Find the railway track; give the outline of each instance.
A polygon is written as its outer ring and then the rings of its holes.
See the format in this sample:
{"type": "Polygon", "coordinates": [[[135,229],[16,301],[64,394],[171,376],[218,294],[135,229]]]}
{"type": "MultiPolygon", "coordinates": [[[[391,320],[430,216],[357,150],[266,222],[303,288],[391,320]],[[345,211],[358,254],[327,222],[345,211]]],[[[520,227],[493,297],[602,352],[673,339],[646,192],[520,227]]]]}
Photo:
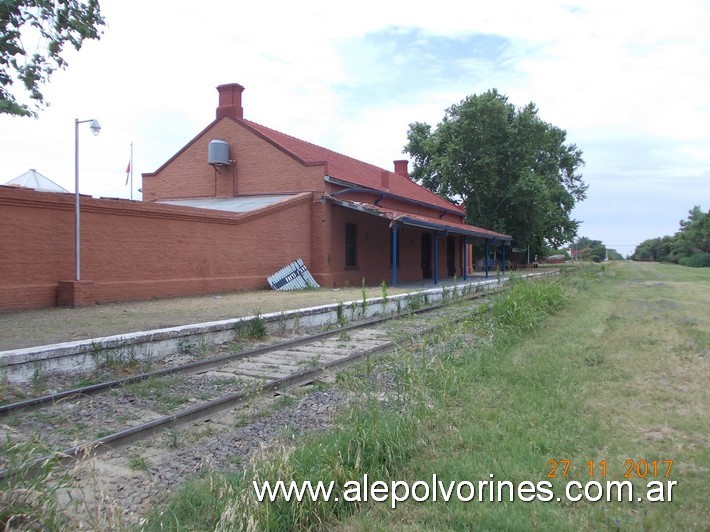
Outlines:
{"type": "MultiPolygon", "coordinates": [[[[473,298],[454,304],[419,309],[402,316],[378,319],[240,352],[217,356],[151,372],[64,391],[0,406],[0,439],[41,440],[51,452],[59,452],[69,460],[90,450],[98,454],[134,443],[151,435],[194,420],[207,418],[217,412],[231,408],[258,395],[311,382],[365,357],[376,355],[414,341],[422,335],[467,315],[481,303],[472,301],[484,294],[476,294],[473,298]]],[[[6,475],[5,464],[0,463],[0,478],[6,475]]]]}

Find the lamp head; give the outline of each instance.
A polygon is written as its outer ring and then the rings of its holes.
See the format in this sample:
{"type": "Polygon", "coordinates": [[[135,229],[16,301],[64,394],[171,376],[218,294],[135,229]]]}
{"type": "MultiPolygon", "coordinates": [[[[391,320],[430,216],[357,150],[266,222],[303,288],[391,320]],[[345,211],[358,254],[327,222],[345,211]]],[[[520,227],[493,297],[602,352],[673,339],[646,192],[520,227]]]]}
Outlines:
{"type": "Polygon", "coordinates": [[[90,124],[90,128],[94,136],[98,136],[101,130],[101,126],[98,120],[94,119],[93,119],[90,124]]]}

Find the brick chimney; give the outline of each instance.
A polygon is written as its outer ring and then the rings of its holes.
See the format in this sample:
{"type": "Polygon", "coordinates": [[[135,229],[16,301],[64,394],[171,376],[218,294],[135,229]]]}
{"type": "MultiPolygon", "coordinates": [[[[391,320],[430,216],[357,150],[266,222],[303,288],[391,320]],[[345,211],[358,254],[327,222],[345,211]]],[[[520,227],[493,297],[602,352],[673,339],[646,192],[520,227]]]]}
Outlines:
{"type": "Polygon", "coordinates": [[[394,160],[394,173],[395,173],[404,177],[409,178],[408,169],[408,160],[394,160]]]}
{"type": "Polygon", "coordinates": [[[226,116],[234,119],[239,118],[243,118],[242,93],[244,91],[244,87],[236,83],[217,86],[217,88],[219,95],[219,104],[216,110],[216,120],[226,116]]]}

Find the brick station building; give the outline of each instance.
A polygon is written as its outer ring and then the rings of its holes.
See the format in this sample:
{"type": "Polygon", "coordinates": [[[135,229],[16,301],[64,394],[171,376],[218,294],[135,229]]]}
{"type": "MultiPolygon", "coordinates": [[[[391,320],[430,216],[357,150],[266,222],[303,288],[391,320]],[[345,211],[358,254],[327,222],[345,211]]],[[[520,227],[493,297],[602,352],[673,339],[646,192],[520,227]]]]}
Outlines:
{"type": "Polygon", "coordinates": [[[0,310],[145,299],[268,287],[266,277],[300,257],[321,287],[386,283],[390,285],[427,279],[466,278],[473,270],[473,245],[482,249],[509,243],[512,237],[466,224],[464,210],[410,180],[406,160],[397,160],[389,171],[279,132],[244,118],[241,84],[219,85],[215,120],[153,173],[143,173],[143,202],[81,197],[81,281],[74,280],[73,222],[74,195],[0,186],[0,224],[3,252],[0,256],[0,310]]]}
{"type": "MultiPolygon", "coordinates": [[[[238,212],[257,211],[266,206],[277,208],[281,204],[304,196],[310,203],[310,217],[282,228],[276,221],[248,246],[257,261],[262,254],[279,254],[283,239],[299,241],[300,252],[313,276],[322,286],[337,287],[348,283],[359,285],[364,277],[368,284],[401,282],[466,276],[471,270],[471,253],[465,253],[466,242],[503,243],[511,241],[509,236],[466,224],[465,211],[412,181],[408,174],[408,160],[396,160],[392,170],[386,170],[279,132],[244,118],[242,99],[243,87],[237,83],[218,86],[218,103],[215,120],[154,173],[143,174],[144,201],[238,212]],[[216,164],[208,159],[213,150],[222,150],[223,157],[216,164]]],[[[297,257],[281,256],[282,263],[297,257]]]]}

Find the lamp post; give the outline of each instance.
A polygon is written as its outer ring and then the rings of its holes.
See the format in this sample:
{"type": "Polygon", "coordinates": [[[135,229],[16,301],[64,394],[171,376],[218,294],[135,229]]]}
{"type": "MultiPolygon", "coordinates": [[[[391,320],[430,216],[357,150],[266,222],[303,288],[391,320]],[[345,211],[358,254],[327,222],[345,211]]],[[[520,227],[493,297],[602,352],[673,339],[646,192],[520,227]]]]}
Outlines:
{"type": "Polygon", "coordinates": [[[97,119],[83,120],[75,119],[75,281],[81,281],[80,254],[80,206],[79,183],[79,124],[84,123],[90,123],[90,129],[95,137],[100,133],[101,127],[97,119]]]}

